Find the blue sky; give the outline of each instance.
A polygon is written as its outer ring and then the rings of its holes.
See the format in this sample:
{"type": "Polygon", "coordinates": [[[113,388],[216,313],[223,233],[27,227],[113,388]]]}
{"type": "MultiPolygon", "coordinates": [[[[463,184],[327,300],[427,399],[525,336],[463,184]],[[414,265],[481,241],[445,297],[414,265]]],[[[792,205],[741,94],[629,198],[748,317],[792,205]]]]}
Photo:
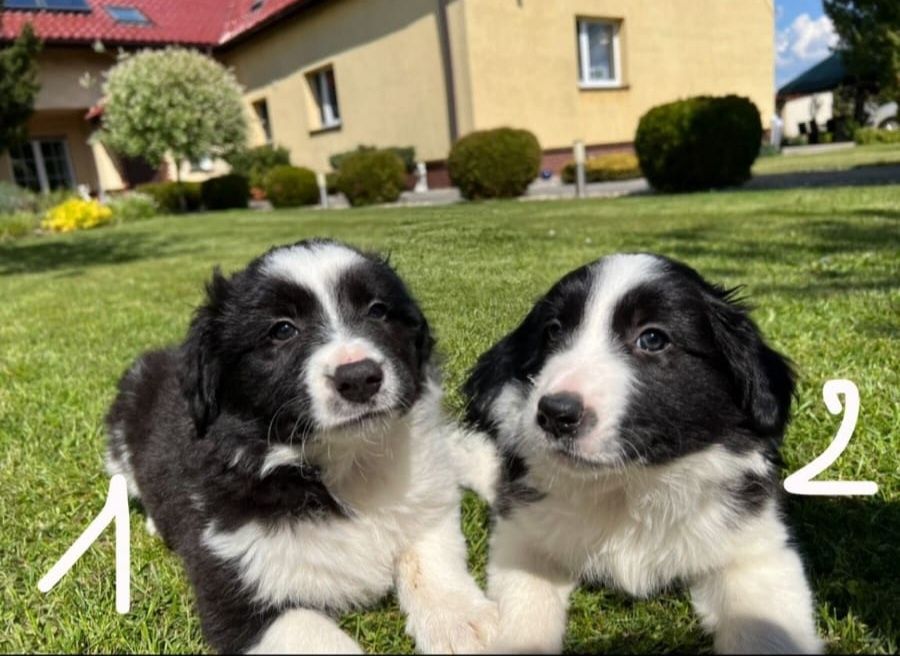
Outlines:
{"type": "Polygon", "coordinates": [[[775,0],[776,24],[775,34],[776,52],[776,62],[775,79],[777,88],[820,61],[830,54],[829,48],[835,44],[836,38],[830,19],[825,15],[821,0],[775,0]]]}

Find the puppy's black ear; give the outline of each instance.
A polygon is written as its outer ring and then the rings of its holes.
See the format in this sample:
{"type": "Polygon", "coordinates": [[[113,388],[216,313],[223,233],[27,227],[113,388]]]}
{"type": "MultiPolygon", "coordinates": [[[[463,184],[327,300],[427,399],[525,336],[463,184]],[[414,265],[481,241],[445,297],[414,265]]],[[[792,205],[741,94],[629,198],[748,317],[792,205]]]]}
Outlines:
{"type": "Polygon", "coordinates": [[[790,405],[795,385],[795,376],[790,362],[766,344],[757,327],[750,317],[747,307],[734,299],[734,290],[713,289],[710,301],[712,327],[717,345],[729,368],[738,402],[750,420],[755,431],[764,436],[780,437],[783,433],[789,418],[790,405]]]}
{"type": "Polygon", "coordinates": [[[534,336],[540,333],[537,316],[539,310],[533,309],[519,326],[482,354],[471,371],[462,388],[462,394],[466,401],[465,422],[491,435],[496,435],[496,426],[491,414],[491,408],[506,383],[516,379],[521,379],[524,366],[538,349],[534,342],[534,336]]]}
{"type": "Polygon", "coordinates": [[[424,315],[421,315],[421,323],[418,331],[416,335],[416,348],[418,364],[420,371],[423,371],[430,359],[435,344],[435,340],[431,334],[430,327],[424,315]]]}
{"type": "Polygon", "coordinates": [[[188,336],[182,348],[181,390],[187,401],[198,437],[203,437],[212,423],[219,414],[218,391],[221,375],[221,363],[218,355],[219,343],[219,331],[218,327],[223,305],[229,293],[229,282],[216,267],[211,280],[206,285],[207,301],[197,311],[189,329],[188,336]]]}

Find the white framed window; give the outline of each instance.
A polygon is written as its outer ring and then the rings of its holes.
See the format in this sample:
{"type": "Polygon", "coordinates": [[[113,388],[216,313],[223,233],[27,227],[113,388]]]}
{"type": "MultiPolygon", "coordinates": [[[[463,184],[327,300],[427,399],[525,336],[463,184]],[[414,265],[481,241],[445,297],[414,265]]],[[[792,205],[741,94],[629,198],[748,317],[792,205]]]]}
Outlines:
{"type": "Polygon", "coordinates": [[[335,78],[333,67],[329,66],[309,74],[309,81],[314,94],[320,117],[320,129],[337,127],[341,125],[341,116],[338,101],[335,78]]]}
{"type": "Polygon", "coordinates": [[[622,86],[620,43],[619,35],[621,22],[607,19],[577,19],[577,39],[579,66],[579,85],[584,88],[610,88],[622,86]]]}
{"type": "Polygon", "coordinates": [[[75,184],[67,145],[64,139],[34,139],[10,148],[10,154],[13,176],[17,185],[44,193],[61,188],[72,188],[75,184]]]}

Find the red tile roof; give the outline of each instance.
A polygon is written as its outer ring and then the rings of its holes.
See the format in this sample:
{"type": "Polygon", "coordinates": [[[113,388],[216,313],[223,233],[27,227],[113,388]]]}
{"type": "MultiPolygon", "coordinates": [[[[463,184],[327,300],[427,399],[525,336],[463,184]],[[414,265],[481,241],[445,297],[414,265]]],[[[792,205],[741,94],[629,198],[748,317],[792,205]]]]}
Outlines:
{"type": "Polygon", "coordinates": [[[213,47],[225,44],[264,26],[302,5],[312,4],[311,0],[263,0],[262,4],[255,12],[250,9],[259,0],[86,0],[91,7],[91,12],[27,11],[10,9],[0,10],[0,41],[15,39],[26,22],[31,22],[38,36],[48,43],[91,43],[98,40],[110,45],[151,45],[176,44],[213,47]],[[141,11],[150,21],[149,25],[117,23],[105,10],[105,6],[132,7],[141,11]]]}

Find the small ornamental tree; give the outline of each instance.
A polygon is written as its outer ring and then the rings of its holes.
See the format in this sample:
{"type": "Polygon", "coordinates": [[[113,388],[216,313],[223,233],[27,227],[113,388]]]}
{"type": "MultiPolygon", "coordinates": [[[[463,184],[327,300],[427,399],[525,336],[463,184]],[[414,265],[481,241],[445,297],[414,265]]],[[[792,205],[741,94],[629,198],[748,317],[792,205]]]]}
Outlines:
{"type": "Polygon", "coordinates": [[[37,56],[41,49],[41,43],[34,33],[30,24],[26,24],[19,35],[11,45],[0,50],[0,154],[25,138],[25,123],[32,113],[35,98],[40,87],[38,79],[37,56]]]}
{"type": "Polygon", "coordinates": [[[246,122],[241,97],[242,89],[231,72],[211,58],[196,51],[180,48],[171,47],[161,50],[145,50],[133,55],[124,55],[106,75],[104,87],[104,112],[100,139],[114,151],[123,155],[144,158],[151,166],[159,167],[167,154],[174,160],[179,181],[181,164],[186,161],[197,161],[205,157],[227,157],[243,147],[246,134],[246,122]]]}

